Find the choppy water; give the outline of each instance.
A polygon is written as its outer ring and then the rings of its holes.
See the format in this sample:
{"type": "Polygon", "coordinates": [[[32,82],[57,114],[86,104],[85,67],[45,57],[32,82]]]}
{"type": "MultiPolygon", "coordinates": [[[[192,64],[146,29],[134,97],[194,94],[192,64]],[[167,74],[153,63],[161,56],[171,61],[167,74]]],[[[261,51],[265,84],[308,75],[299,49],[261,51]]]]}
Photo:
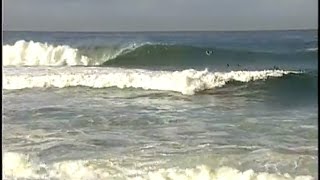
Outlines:
{"type": "Polygon", "coordinates": [[[316,31],[272,31],[268,32],[182,32],[150,33],[48,33],[26,32],[4,32],[3,61],[3,127],[4,175],[6,179],[178,179],[260,179],[316,179],[318,175],[318,113],[317,91],[318,81],[317,57],[318,52],[316,31]]]}

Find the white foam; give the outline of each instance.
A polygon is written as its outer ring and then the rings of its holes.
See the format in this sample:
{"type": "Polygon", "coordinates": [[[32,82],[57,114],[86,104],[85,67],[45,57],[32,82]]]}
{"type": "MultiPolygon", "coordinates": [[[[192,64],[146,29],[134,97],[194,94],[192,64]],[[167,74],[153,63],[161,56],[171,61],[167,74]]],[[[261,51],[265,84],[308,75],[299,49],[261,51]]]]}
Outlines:
{"type": "Polygon", "coordinates": [[[252,169],[242,172],[236,169],[229,167],[222,167],[215,170],[207,166],[201,165],[195,168],[183,169],[175,168],[165,169],[161,169],[155,172],[148,173],[147,179],[163,180],[167,179],[178,180],[187,180],[191,179],[200,180],[253,180],[289,180],[294,179],[298,180],[307,179],[314,179],[310,176],[304,176],[292,177],[288,174],[272,174],[265,172],[258,173],[253,171],[252,169]]]}
{"type": "Polygon", "coordinates": [[[14,176],[18,178],[20,177],[29,176],[32,174],[32,169],[30,168],[30,164],[28,161],[28,157],[20,154],[14,153],[7,153],[4,155],[3,162],[3,168],[4,176],[14,176]]]}
{"type": "Polygon", "coordinates": [[[38,164],[30,160],[28,156],[22,154],[8,152],[4,154],[3,168],[4,167],[3,173],[5,179],[29,178],[32,179],[66,179],[64,180],[72,179],[76,180],[84,179],[88,180],[101,179],[127,179],[142,180],[146,179],[151,180],[220,180],[226,179],[229,180],[310,180],[315,178],[309,175],[293,177],[287,173],[283,174],[273,174],[265,172],[255,172],[251,169],[242,172],[236,169],[229,167],[222,167],[214,169],[204,165],[200,165],[196,167],[186,169],[177,167],[157,169],[156,170],[140,169],[130,169],[118,166],[107,160],[90,160],[92,161],[83,160],[63,161],[50,164],[38,164]]]}
{"type": "Polygon", "coordinates": [[[37,179],[41,177],[41,175],[36,173],[45,165],[38,163],[40,164],[35,165],[30,159],[28,155],[20,154],[21,153],[6,152],[3,157],[3,175],[4,179],[28,178],[37,179]]]}
{"type": "Polygon", "coordinates": [[[310,52],[318,51],[318,47],[314,47],[316,48],[307,48],[306,51],[312,51],[310,52]]]}
{"type": "Polygon", "coordinates": [[[38,88],[55,87],[62,88],[76,86],[83,86],[95,88],[117,87],[120,88],[141,88],[147,90],[160,90],[181,92],[183,94],[191,95],[197,92],[222,86],[231,81],[235,81],[246,82],[258,80],[263,80],[269,77],[280,77],[286,74],[294,72],[279,70],[247,71],[215,72],[210,72],[206,70],[202,71],[198,71],[191,69],[180,71],[156,71],[137,69],[108,68],[98,67],[77,67],[41,68],[25,68],[19,67],[21,68],[4,68],[3,81],[3,88],[8,90],[40,87],[38,88]]]}
{"type": "Polygon", "coordinates": [[[13,45],[3,45],[3,65],[6,66],[65,66],[63,65],[71,66],[82,65],[80,66],[96,65],[100,65],[107,61],[116,57],[125,51],[134,49],[140,46],[128,46],[123,48],[115,49],[111,49],[105,52],[101,58],[93,58],[82,55],[77,48],[73,48],[69,46],[65,45],[59,45],[55,46],[47,43],[43,43],[37,42],[20,40],[13,45]]]}

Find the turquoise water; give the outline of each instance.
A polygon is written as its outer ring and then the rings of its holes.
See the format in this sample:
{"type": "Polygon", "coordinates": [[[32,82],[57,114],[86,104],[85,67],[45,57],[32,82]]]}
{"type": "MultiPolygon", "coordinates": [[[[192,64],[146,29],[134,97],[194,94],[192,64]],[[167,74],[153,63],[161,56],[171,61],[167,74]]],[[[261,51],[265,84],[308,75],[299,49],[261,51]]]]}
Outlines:
{"type": "Polygon", "coordinates": [[[318,56],[316,31],[272,31],[268,32],[193,32],[139,33],[47,33],[25,32],[4,32],[3,127],[4,175],[6,179],[109,179],[222,179],[256,179],[260,178],[273,179],[316,179],[318,175],[318,112],[317,91],[318,81],[317,56],[318,56]]]}

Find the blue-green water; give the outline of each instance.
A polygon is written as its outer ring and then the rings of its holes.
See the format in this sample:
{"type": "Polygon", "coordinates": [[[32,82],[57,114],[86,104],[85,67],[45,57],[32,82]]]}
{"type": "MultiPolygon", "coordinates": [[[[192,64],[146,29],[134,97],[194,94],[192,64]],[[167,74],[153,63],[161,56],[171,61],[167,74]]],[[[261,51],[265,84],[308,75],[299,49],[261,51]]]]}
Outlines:
{"type": "Polygon", "coordinates": [[[250,179],[317,178],[318,155],[318,92],[318,62],[317,31],[261,31],[259,32],[188,32],[98,33],[28,32],[4,32],[3,59],[3,126],[4,176],[8,179],[22,178],[29,179],[178,179],[218,179],[222,177],[229,179],[250,179]]]}

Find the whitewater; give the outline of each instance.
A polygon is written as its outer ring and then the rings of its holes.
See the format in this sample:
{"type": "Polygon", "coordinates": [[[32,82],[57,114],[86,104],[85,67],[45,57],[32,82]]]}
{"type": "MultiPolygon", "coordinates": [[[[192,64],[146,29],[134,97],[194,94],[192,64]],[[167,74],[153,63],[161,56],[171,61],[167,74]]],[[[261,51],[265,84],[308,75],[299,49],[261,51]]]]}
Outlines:
{"type": "MultiPolygon", "coordinates": [[[[70,47],[69,45],[54,45],[46,43],[37,42],[31,41],[19,40],[13,45],[4,45],[3,48],[4,53],[3,60],[3,65],[6,66],[66,66],[74,66],[78,65],[83,66],[95,65],[93,66],[101,65],[108,60],[113,59],[122,54],[124,54],[148,43],[145,43],[138,46],[135,43],[127,45],[121,48],[111,47],[105,49],[102,55],[97,58],[93,58],[82,55],[79,49],[70,47]]],[[[94,50],[92,53],[96,53],[94,50]]]]}
{"type": "Polygon", "coordinates": [[[77,86],[83,86],[95,88],[105,88],[109,87],[128,88],[141,88],[147,90],[159,90],[176,91],[185,94],[193,95],[194,93],[215,88],[220,87],[231,81],[248,82],[258,80],[264,80],[271,77],[280,77],[286,74],[293,73],[298,73],[289,71],[277,70],[251,71],[212,72],[207,71],[209,70],[197,71],[192,69],[181,71],[176,71],[172,72],[166,71],[151,71],[139,69],[104,68],[94,67],[61,67],[59,68],[34,68],[4,69],[3,84],[3,88],[8,90],[11,89],[38,88],[45,88],[54,87],[61,88],[77,86]]]}
{"type": "Polygon", "coordinates": [[[78,179],[84,180],[105,179],[114,178],[119,179],[142,180],[146,179],[151,180],[207,180],[217,180],[221,179],[236,180],[275,180],[273,179],[282,180],[311,180],[314,178],[310,176],[299,176],[293,177],[288,174],[276,174],[255,172],[251,169],[242,172],[236,169],[229,167],[221,167],[217,169],[210,169],[210,167],[204,165],[200,165],[196,167],[183,169],[179,168],[171,168],[165,169],[163,168],[155,171],[144,169],[128,169],[121,167],[117,167],[117,165],[108,160],[94,160],[88,161],[84,160],[80,161],[68,161],[56,163],[50,165],[37,162],[37,163],[32,162],[28,156],[22,154],[12,153],[4,153],[4,161],[9,162],[4,165],[4,179],[11,178],[49,179],[55,178],[62,179],[78,179]],[[118,169],[121,173],[117,172],[118,169]]]}
{"type": "Polygon", "coordinates": [[[316,31],[216,32],[114,32],[110,33],[68,32],[5,32],[3,42],[3,72],[2,76],[3,96],[2,134],[3,138],[3,176],[5,180],[18,179],[42,179],[89,180],[94,179],[169,180],[219,180],[224,179],[263,180],[316,180],[318,175],[318,59],[318,46],[315,37],[316,31]]]}
{"type": "Polygon", "coordinates": [[[45,43],[21,40],[12,45],[5,45],[3,49],[5,53],[3,58],[4,66],[21,66],[23,67],[18,69],[10,68],[4,68],[4,89],[44,88],[52,87],[65,88],[63,87],[83,86],[95,88],[105,88],[109,87],[128,88],[141,88],[147,90],[160,90],[175,91],[191,95],[198,92],[224,86],[227,82],[234,81],[246,82],[258,80],[264,80],[271,77],[280,77],[286,74],[298,72],[279,70],[245,71],[217,72],[210,72],[207,70],[199,71],[192,69],[171,72],[169,71],[154,71],[139,69],[109,68],[107,67],[102,68],[96,67],[62,67],[65,66],[99,66],[108,61],[135,49],[148,43],[141,44],[140,46],[130,46],[110,52],[104,52],[103,56],[97,59],[93,59],[80,54],[78,49],[65,45],[60,45],[56,46],[45,43]],[[25,66],[41,66],[36,68],[22,68],[25,66]],[[50,68],[50,66],[56,66],[59,68],[50,68]]]}

